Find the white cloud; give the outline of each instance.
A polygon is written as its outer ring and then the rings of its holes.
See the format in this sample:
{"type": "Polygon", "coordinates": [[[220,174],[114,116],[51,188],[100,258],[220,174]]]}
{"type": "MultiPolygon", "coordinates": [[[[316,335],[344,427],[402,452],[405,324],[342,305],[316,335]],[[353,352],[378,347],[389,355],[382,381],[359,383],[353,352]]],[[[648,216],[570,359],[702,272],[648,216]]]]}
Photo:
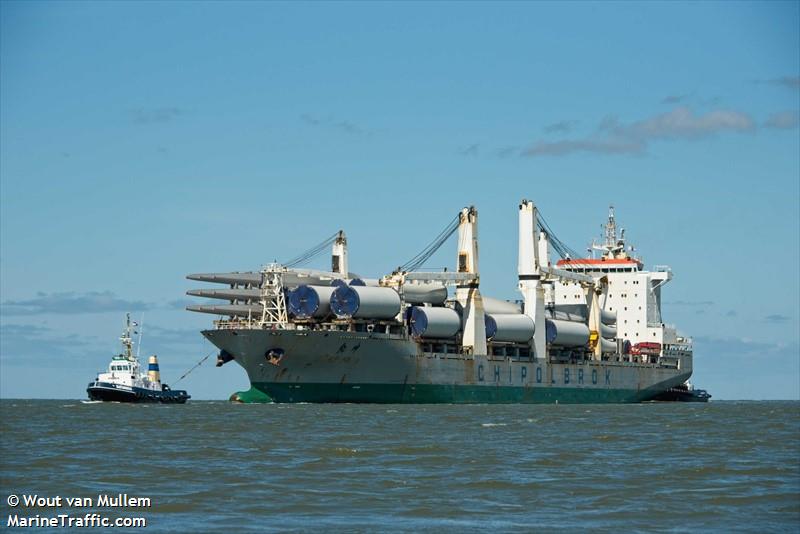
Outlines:
{"type": "Polygon", "coordinates": [[[755,123],[750,116],[741,112],[726,110],[719,110],[710,112],[703,115],[696,115],[688,107],[680,106],[669,112],[665,113],[627,125],[619,125],[615,131],[617,135],[645,141],[656,139],[693,139],[707,136],[726,131],[745,132],[755,130],[755,123]]]}
{"type": "Polygon", "coordinates": [[[570,120],[564,120],[554,123],[550,124],[544,127],[544,132],[550,134],[564,133],[568,133],[574,130],[578,123],[578,121],[570,120]]]}
{"type": "Polygon", "coordinates": [[[800,112],[795,110],[791,111],[785,111],[772,114],[764,123],[763,126],[767,128],[780,129],[796,129],[800,123],[800,112]]]}
{"type": "Polygon", "coordinates": [[[65,292],[48,294],[39,292],[36,297],[30,299],[13,301],[3,301],[2,306],[2,315],[30,315],[47,313],[56,314],[71,314],[92,313],[114,311],[135,311],[149,309],[152,305],[142,301],[133,301],[120,298],[110,291],[103,292],[89,292],[85,293],[65,292]]]}
{"type": "Polygon", "coordinates": [[[581,139],[570,139],[555,141],[539,141],[522,150],[521,155],[529,157],[544,156],[561,156],[579,152],[614,154],[643,154],[653,140],[695,140],[725,132],[750,132],[756,129],[756,122],[746,113],[730,110],[718,110],[698,115],[685,106],[680,106],[670,111],[629,123],[624,123],[613,117],[607,117],[601,121],[594,135],[581,139]]]}
{"type": "Polygon", "coordinates": [[[797,90],[800,89],[800,77],[794,76],[785,76],[766,80],[758,80],[757,83],[763,83],[785,87],[785,88],[797,90]]]}
{"type": "Polygon", "coordinates": [[[615,154],[634,154],[643,152],[645,148],[644,144],[636,140],[632,140],[609,138],[604,139],[598,138],[596,139],[570,140],[566,140],[551,142],[538,142],[523,150],[521,155],[531,157],[546,155],[558,156],[578,152],[585,152],[615,154]]]}

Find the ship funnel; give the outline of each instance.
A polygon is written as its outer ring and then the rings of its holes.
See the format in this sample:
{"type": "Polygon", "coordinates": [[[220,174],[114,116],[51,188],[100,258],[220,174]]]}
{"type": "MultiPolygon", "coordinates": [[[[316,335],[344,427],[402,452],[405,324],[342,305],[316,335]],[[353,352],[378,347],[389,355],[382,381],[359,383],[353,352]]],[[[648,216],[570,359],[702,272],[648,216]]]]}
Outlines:
{"type": "Polygon", "coordinates": [[[156,355],[149,356],[148,369],[148,377],[151,382],[160,382],[160,374],[158,361],[156,355]]]}

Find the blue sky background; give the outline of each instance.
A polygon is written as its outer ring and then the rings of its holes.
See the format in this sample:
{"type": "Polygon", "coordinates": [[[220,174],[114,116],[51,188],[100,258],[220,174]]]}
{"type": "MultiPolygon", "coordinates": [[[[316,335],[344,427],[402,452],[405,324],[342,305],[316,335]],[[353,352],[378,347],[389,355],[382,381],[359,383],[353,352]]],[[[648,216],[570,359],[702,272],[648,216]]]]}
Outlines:
{"type": "MultiPolygon", "coordinates": [[[[598,233],[610,203],[647,264],[670,264],[676,277],[664,290],[664,317],[695,339],[695,382],[720,399],[800,398],[800,352],[798,348],[800,155],[800,11],[798,2],[640,3],[158,3],[2,2],[0,11],[0,397],[85,397],[85,385],[116,350],[125,310],[145,315],[143,354],[159,353],[165,380],[172,381],[214,348],[199,333],[214,317],[184,311],[187,289],[204,285],[184,279],[186,273],[254,269],[271,260],[289,258],[343,227],[350,240],[351,269],[372,277],[387,272],[422,249],[463,205],[476,204],[480,214],[482,292],[515,299],[517,202],[533,198],[561,239],[580,250],[598,233]]],[[[211,359],[181,383],[197,398],[224,398],[248,385],[243,369],[233,364],[216,369],[211,359]]],[[[428,266],[454,265],[455,245],[451,242],[428,266]]]]}

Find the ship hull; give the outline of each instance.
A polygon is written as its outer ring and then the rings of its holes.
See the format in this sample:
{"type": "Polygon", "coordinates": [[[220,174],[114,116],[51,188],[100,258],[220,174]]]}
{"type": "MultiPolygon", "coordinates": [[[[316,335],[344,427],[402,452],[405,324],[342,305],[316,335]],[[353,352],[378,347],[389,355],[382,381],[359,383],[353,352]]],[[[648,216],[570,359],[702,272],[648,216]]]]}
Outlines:
{"type": "Polygon", "coordinates": [[[190,397],[184,390],[178,390],[158,391],[135,387],[123,386],[107,382],[96,381],[89,384],[87,388],[87,393],[90,400],[97,401],[135,403],[157,403],[184,404],[190,397]]]}
{"type": "Polygon", "coordinates": [[[705,390],[690,390],[684,387],[677,386],[657,395],[653,400],[655,401],[672,402],[708,402],[711,397],[705,390]]]}
{"type": "Polygon", "coordinates": [[[676,369],[654,365],[593,361],[578,363],[546,363],[541,359],[423,352],[421,345],[406,337],[364,332],[229,329],[203,331],[204,335],[219,348],[229,353],[247,372],[251,385],[250,391],[237,394],[232,399],[244,402],[385,403],[626,403],[647,401],[676,385],[684,382],[691,376],[691,359],[682,360],[676,369]]]}

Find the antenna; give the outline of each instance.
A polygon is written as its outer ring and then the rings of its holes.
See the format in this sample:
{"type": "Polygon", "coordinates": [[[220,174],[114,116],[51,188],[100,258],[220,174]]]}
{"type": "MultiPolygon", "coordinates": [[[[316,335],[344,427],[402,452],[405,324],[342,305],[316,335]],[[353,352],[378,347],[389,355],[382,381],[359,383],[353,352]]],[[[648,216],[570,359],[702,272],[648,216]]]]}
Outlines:
{"type": "Polygon", "coordinates": [[[139,325],[139,333],[138,331],[139,336],[137,344],[137,359],[139,358],[141,346],[141,342],[143,329],[143,322],[144,312],[142,312],[142,313],[139,325]]]}
{"type": "Polygon", "coordinates": [[[612,248],[616,246],[617,238],[616,225],[614,209],[613,205],[609,205],[609,210],[608,221],[605,227],[605,234],[606,246],[612,248]]]}

